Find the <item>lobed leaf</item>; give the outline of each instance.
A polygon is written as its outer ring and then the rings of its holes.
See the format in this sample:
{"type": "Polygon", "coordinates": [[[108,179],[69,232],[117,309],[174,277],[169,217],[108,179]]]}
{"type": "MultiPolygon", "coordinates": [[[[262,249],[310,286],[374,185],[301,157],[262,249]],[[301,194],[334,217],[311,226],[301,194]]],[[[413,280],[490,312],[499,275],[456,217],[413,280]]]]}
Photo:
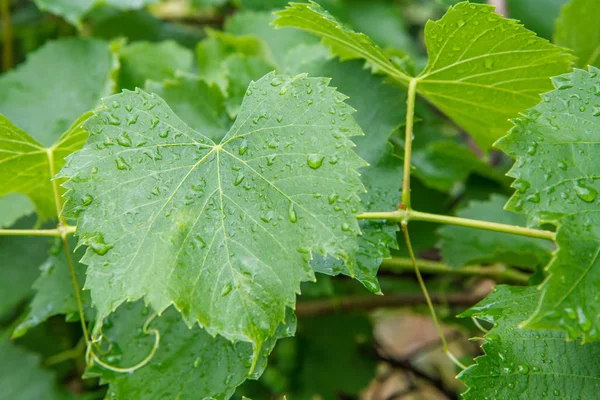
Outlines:
{"type": "Polygon", "coordinates": [[[158,313],[174,303],[190,326],[198,321],[211,334],[220,334],[231,340],[253,341],[258,345],[270,337],[283,319],[286,307],[293,307],[300,282],[315,279],[309,264],[311,252],[347,259],[357,250],[356,237],[359,231],[354,214],[360,211],[359,193],[365,191],[355,170],[365,164],[352,151],[353,143],[347,138],[363,134],[352,117],[353,110],[342,102],[346,97],[327,86],[327,78],[289,77],[270,74],[249,86],[236,122],[219,144],[186,126],[159,97],[141,92],[125,92],[104,100],[104,106],[85,124],[91,135],[85,147],[71,158],[59,176],[69,178],[64,215],[77,218],[80,243],[90,247],[82,261],[89,266],[86,284],[101,321],[122,303],[143,297],[158,313]]]}
{"type": "Polygon", "coordinates": [[[541,294],[533,287],[511,287],[502,285],[496,287],[488,297],[460,316],[465,317],[474,317],[493,323],[494,327],[484,337],[485,343],[481,346],[486,355],[475,358],[476,362],[458,375],[468,388],[463,394],[463,398],[477,400],[486,398],[505,399],[579,398],[596,398],[600,371],[600,367],[597,361],[600,356],[600,347],[597,343],[581,345],[575,342],[568,342],[565,334],[550,330],[535,331],[519,328],[518,324],[535,310],[541,294]]]}
{"type": "Polygon", "coordinates": [[[559,45],[572,49],[577,58],[576,67],[584,68],[589,65],[600,66],[600,28],[597,23],[600,14],[597,1],[592,0],[572,0],[562,7],[560,15],[555,24],[554,42],[559,45]]]}
{"type": "Polygon", "coordinates": [[[595,293],[600,281],[600,219],[599,215],[600,165],[597,161],[600,157],[599,105],[597,100],[600,86],[599,69],[591,67],[589,72],[577,69],[572,73],[553,78],[556,90],[544,95],[542,103],[524,113],[522,117],[514,121],[515,126],[507,136],[498,142],[498,147],[517,160],[509,175],[515,178],[513,186],[517,190],[507,204],[507,209],[525,213],[531,223],[550,223],[558,226],[556,243],[558,248],[547,268],[549,275],[540,288],[542,295],[538,306],[525,324],[529,328],[566,330],[570,339],[581,338],[582,342],[600,339],[600,302],[595,293]]]}

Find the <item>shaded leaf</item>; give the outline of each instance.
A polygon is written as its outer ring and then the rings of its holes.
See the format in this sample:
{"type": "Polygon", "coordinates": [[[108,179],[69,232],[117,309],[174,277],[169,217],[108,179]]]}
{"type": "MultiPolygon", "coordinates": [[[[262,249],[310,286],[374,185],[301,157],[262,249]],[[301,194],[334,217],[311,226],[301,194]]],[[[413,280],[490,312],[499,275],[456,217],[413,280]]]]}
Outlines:
{"type": "MultiPolygon", "coordinates": [[[[457,268],[470,264],[499,262],[514,266],[527,267],[533,268],[537,266],[546,264],[550,258],[550,254],[553,249],[552,243],[543,239],[538,239],[491,231],[481,231],[470,228],[446,225],[439,229],[438,233],[441,239],[437,246],[441,249],[443,259],[452,267],[457,268]]],[[[488,201],[473,201],[465,208],[456,213],[457,217],[521,226],[527,224],[524,216],[502,209],[508,198],[493,193],[488,201]]]]}
{"type": "Polygon", "coordinates": [[[592,0],[572,0],[562,8],[560,15],[556,22],[556,28],[554,38],[554,42],[559,45],[572,49],[575,55],[578,59],[576,65],[578,67],[584,68],[589,65],[600,66],[600,28],[597,22],[600,17],[600,10],[596,1],[592,0]]]}
{"type": "Polygon", "coordinates": [[[34,206],[27,196],[19,194],[8,194],[0,198],[0,228],[7,228],[17,222],[22,217],[32,214],[34,211],[34,206]]]}
{"type": "Polygon", "coordinates": [[[138,9],[150,4],[158,2],[160,0],[34,0],[37,6],[42,10],[47,11],[53,14],[61,16],[74,25],[80,25],[82,18],[86,16],[92,9],[100,4],[107,4],[122,9],[138,9]]]}

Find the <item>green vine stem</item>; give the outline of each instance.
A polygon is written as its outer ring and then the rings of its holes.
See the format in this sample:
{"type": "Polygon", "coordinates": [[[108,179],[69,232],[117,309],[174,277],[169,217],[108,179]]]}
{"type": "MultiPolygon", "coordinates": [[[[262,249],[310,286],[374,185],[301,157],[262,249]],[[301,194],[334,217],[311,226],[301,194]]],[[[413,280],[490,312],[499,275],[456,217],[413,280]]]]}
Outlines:
{"type": "Polygon", "coordinates": [[[67,225],[68,226],[60,226],[55,229],[0,229],[0,236],[37,236],[58,237],[62,237],[64,233],[64,235],[72,234],[76,231],[76,227],[67,225]]]}
{"type": "Polygon", "coordinates": [[[556,237],[555,232],[518,226],[456,217],[434,214],[412,210],[396,210],[389,212],[368,212],[357,215],[357,219],[374,220],[387,220],[401,222],[407,220],[432,222],[437,223],[454,225],[512,234],[555,241],[556,237]]]}
{"type": "MultiPolygon", "coordinates": [[[[418,259],[420,260],[416,260],[417,265],[421,272],[426,273],[468,276],[475,276],[493,279],[500,282],[504,282],[522,285],[527,285],[529,282],[529,275],[523,272],[508,267],[503,264],[497,264],[489,266],[471,265],[456,269],[450,267],[443,263],[418,259]]],[[[411,271],[414,267],[410,258],[395,257],[390,259],[383,259],[380,269],[393,272],[402,272],[411,271]]]]}
{"type": "Polygon", "coordinates": [[[2,24],[3,46],[3,71],[5,72],[11,69],[13,65],[13,38],[12,27],[10,17],[10,11],[9,6],[10,0],[0,0],[0,11],[2,24]]]}
{"type": "Polygon", "coordinates": [[[412,78],[409,82],[408,90],[407,105],[406,118],[404,151],[404,164],[402,194],[402,204],[409,210],[411,206],[410,185],[411,160],[413,135],[414,113],[418,78],[412,78]]]}

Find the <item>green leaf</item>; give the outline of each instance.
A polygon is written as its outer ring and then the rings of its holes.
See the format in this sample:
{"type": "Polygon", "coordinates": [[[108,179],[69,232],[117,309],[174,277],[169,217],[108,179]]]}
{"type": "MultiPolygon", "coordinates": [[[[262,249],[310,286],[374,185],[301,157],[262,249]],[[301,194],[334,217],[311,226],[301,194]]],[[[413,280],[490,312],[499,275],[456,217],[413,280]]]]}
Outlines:
{"type": "Polygon", "coordinates": [[[597,1],[592,0],[572,0],[562,8],[560,15],[556,23],[556,28],[554,38],[554,42],[559,45],[572,49],[578,60],[575,66],[583,68],[589,65],[600,66],[600,28],[597,23],[600,14],[597,1]]]}
{"type": "Polygon", "coordinates": [[[164,41],[159,43],[141,42],[134,43],[123,48],[120,52],[121,70],[119,78],[121,88],[130,89],[137,87],[144,87],[146,80],[161,81],[170,78],[174,78],[177,71],[188,71],[192,68],[193,56],[192,52],[173,41],[164,41]]]}
{"type": "MultiPolygon", "coordinates": [[[[21,237],[1,236],[0,241],[0,252],[2,259],[0,270],[2,277],[0,284],[0,319],[8,315],[16,306],[25,301],[33,295],[32,285],[39,274],[39,267],[47,257],[50,244],[47,238],[37,237],[28,238],[21,237]]],[[[35,223],[35,216],[31,216],[21,219],[10,228],[16,229],[32,229],[35,223]]]]}
{"type": "MultiPolygon", "coordinates": [[[[33,284],[36,293],[30,304],[30,309],[25,317],[14,330],[13,337],[18,337],[23,335],[30,329],[42,323],[53,316],[64,314],[67,321],[75,321],[79,320],[78,306],[65,250],[60,241],[55,244],[50,256],[41,266],[41,274],[33,284]]],[[[83,255],[85,249],[81,248],[71,256],[78,281],[81,290],[85,277],[85,266],[77,262],[83,255]]],[[[82,291],[81,294],[87,321],[94,318],[89,291],[82,291]]],[[[70,249],[75,248],[76,241],[70,237],[69,242],[70,249]]]]}
{"type": "Polygon", "coordinates": [[[598,69],[591,67],[589,72],[577,69],[572,73],[553,78],[557,90],[543,95],[543,102],[524,113],[523,117],[514,121],[515,125],[510,134],[499,142],[498,147],[517,160],[509,175],[516,179],[513,185],[517,190],[506,206],[508,209],[527,214],[530,223],[550,223],[558,226],[556,243],[559,248],[547,268],[549,276],[540,287],[542,294],[540,303],[524,326],[529,328],[566,330],[571,339],[580,338],[584,341],[600,339],[600,304],[596,295],[600,279],[600,218],[598,213],[600,182],[598,178],[600,174],[600,136],[597,97],[600,81],[598,69]]]}
{"type": "Polygon", "coordinates": [[[98,105],[101,97],[114,93],[115,86],[114,77],[118,65],[118,61],[109,44],[100,40],[63,39],[48,44],[30,55],[24,64],[0,77],[0,113],[33,137],[45,147],[53,145],[78,117],[98,105]]]}
{"type": "Polygon", "coordinates": [[[468,132],[484,150],[489,149],[494,141],[503,136],[510,127],[508,119],[540,102],[539,94],[552,89],[550,77],[570,71],[571,57],[561,49],[540,38],[517,23],[494,13],[494,8],[487,5],[478,5],[462,2],[453,7],[437,22],[429,21],[425,28],[425,38],[429,59],[428,65],[419,76],[418,92],[468,132]]]}
{"type": "MultiPolygon", "coordinates": [[[[552,243],[542,239],[538,239],[491,231],[480,231],[470,228],[446,225],[439,229],[438,233],[441,239],[438,246],[446,263],[452,267],[457,268],[470,264],[501,262],[512,266],[529,267],[533,268],[539,265],[544,265],[550,260],[550,254],[553,249],[552,243]]],[[[503,209],[504,204],[509,200],[503,195],[492,194],[489,201],[473,201],[465,208],[457,212],[457,217],[521,226],[526,225],[526,217],[503,209]]]]}
{"type": "MultiPolygon", "coordinates": [[[[493,142],[502,136],[510,126],[508,119],[539,102],[538,94],[551,89],[550,77],[566,72],[570,69],[571,57],[561,49],[536,36],[512,20],[507,20],[494,13],[494,7],[463,2],[451,7],[443,18],[437,22],[429,21],[425,29],[425,38],[429,55],[428,65],[418,77],[417,91],[469,133],[484,150],[488,150],[493,142]],[[502,31],[502,39],[497,35],[502,31]]],[[[297,27],[322,36],[324,43],[332,46],[332,52],[342,59],[363,58],[378,72],[383,72],[404,86],[411,77],[365,35],[356,33],[343,27],[332,17],[315,3],[305,4],[291,3],[289,7],[277,13],[276,25],[297,27]]]]}
{"type": "Polygon", "coordinates": [[[286,306],[293,307],[300,282],[315,279],[309,264],[311,252],[347,259],[356,251],[359,229],[354,214],[360,212],[359,193],[365,191],[355,170],[365,164],[352,150],[353,144],[348,138],[362,134],[341,94],[327,87],[328,79],[268,75],[249,87],[236,121],[219,145],[184,124],[159,97],[141,92],[127,92],[105,99],[105,104],[85,126],[92,133],[85,147],[73,156],[59,176],[69,178],[64,215],[78,218],[79,242],[90,247],[82,261],[88,265],[86,288],[90,290],[100,321],[123,302],[144,298],[158,312],[174,303],[190,326],[198,321],[211,334],[219,333],[229,339],[260,343],[272,335],[283,318],[286,306]],[[331,205],[329,199],[334,193],[339,198],[331,205]]]}
{"type": "Polygon", "coordinates": [[[482,346],[485,355],[475,359],[476,363],[460,373],[459,377],[469,389],[462,395],[465,400],[478,400],[487,398],[502,399],[581,398],[595,398],[597,394],[597,383],[600,378],[600,365],[597,361],[600,356],[600,347],[597,343],[582,345],[575,342],[569,342],[563,333],[548,330],[534,331],[518,328],[519,323],[535,310],[540,294],[535,287],[519,287],[497,286],[487,298],[460,316],[465,317],[474,317],[493,323],[494,327],[484,336],[485,342],[482,346]]]}
{"type": "Polygon", "coordinates": [[[47,148],[20,129],[14,125],[2,115],[0,115],[0,166],[0,180],[2,184],[0,188],[0,196],[12,193],[19,193],[27,195],[34,204],[39,217],[42,221],[57,217],[56,202],[51,181],[54,171],[58,171],[64,164],[64,158],[69,154],[82,146],[88,134],[81,128],[81,124],[88,118],[90,114],[85,114],[76,121],[70,129],[61,136],[57,143],[47,148]]]}
{"type": "Polygon", "coordinates": [[[510,18],[516,19],[522,21],[526,28],[535,32],[540,36],[548,39],[552,38],[552,35],[555,28],[555,20],[559,15],[562,6],[568,2],[568,0],[506,0],[506,5],[508,9],[510,18]]]}
{"type": "Polygon", "coordinates": [[[408,73],[390,60],[389,56],[368,37],[364,34],[355,32],[348,28],[343,26],[325,10],[316,3],[310,3],[290,3],[286,9],[276,12],[277,18],[273,23],[278,27],[296,27],[315,34],[321,37],[324,44],[330,47],[333,54],[339,56],[341,60],[364,59],[375,72],[382,72],[402,82],[410,80],[408,73]]]}
{"type": "Polygon", "coordinates": [[[155,340],[154,335],[144,333],[142,328],[149,320],[148,333],[157,329],[160,333],[160,342],[158,348],[148,364],[130,373],[121,373],[108,370],[99,365],[91,366],[85,374],[89,377],[99,376],[104,384],[109,382],[108,397],[119,399],[141,398],[196,399],[212,398],[217,399],[229,399],[236,387],[248,378],[257,379],[262,373],[266,365],[267,357],[273,348],[276,339],[293,335],[295,331],[295,319],[292,312],[288,312],[286,322],[278,328],[277,336],[264,344],[255,369],[252,373],[253,351],[251,344],[242,342],[233,343],[219,336],[213,337],[200,327],[188,328],[177,311],[172,306],[160,316],[153,320],[148,309],[140,302],[124,304],[109,317],[103,331],[103,336],[111,346],[112,350],[103,355],[102,359],[109,360],[112,366],[127,368],[143,360],[151,353],[155,340]]]}
{"type": "Polygon", "coordinates": [[[225,99],[217,84],[208,84],[204,80],[194,76],[180,76],[173,80],[166,80],[161,83],[149,81],[146,85],[146,90],[157,95],[166,101],[175,113],[191,128],[202,133],[215,142],[220,142],[231,126],[231,122],[225,108],[225,99]]]}
{"type": "Polygon", "coordinates": [[[7,340],[0,341],[0,375],[2,378],[2,397],[7,399],[16,400],[65,400],[72,397],[67,395],[66,391],[60,388],[55,378],[52,373],[41,368],[39,356],[24,350],[7,340]]]}
{"type": "Polygon", "coordinates": [[[34,212],[34,206],[27,196],[19,194],[8,194],[0,198],[0,228],[6,228],[17,222],[17,220],[34,212]]]}
{"type": "Polygon", "coordinates": [[[83,18],[95,7],[101,4],[105,4],[125,10],[130,9],[138,9],[157,2],[160,0],[35,0],[36,5],[42,10],[47,11],[53,14],[61,16],[74,25],[80,25],[83,18]]]}
{"type": "MultiPolygon", "coordinates": [[[[362,67],[359,61],[342,63],[338,60],[330,60],[322,59],[300,67],[311,75],[328,76],[332,78],[332,85],[350,97],[347,103],[358,110],[355,116],[356,121],[367,134],[353,140],[356,145],[356,153],[370,165],[360,170],[361,180],[367,189],[366,193],[361,196],[366,211],[375,211],[395,209],[400,201],[400,191],[402,184],[403,161],[393,155],[393,150],[388,138],[393,129],[404,122],[406,103],[406,93],[400,89],[383,83],[383,78],[374,76],[362,67]]],[[[353,276],[371,290],[379,294],[380,290],[376,277],[382,258],[390,258],[390,248],[397,248],[396,232],[398,228],[398,224],[373,221],[360,221],[362,234],[359,239],[359,247],[350,265],[340,260],[316,257],[312,264],[315,271],[332,275],[342,274],[353,276]]]]}

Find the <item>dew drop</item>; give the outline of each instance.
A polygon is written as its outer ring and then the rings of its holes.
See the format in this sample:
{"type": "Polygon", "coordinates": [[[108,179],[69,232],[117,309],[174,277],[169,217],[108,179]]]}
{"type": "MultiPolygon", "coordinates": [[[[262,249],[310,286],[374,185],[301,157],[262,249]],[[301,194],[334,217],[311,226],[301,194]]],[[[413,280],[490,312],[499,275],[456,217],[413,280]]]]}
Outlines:
{"type": "Polygon", "coordinates": [[[224,297],[229,294],[232,290],[232,285],[229,283],[227,283],[223,288],[221,292],[221,296],[224,297]]]}
{"type": "Polygon", "coordinates": [[[248,149],[248,145],[246,140],[244,139],[243,139],[238,150],[238,154],[241,155],[245,154],[248,149]]]}
{"type": "Polygon", "coordinates": [[[273,155],[268,155],[266,158],[267,162],[267,166],[272,166],[274,163],[276,156],[275,154],[271,154],[273,155]]]}
{"type": "Polygon", "coordinates": [[[93,199],[93,196],[89,194],[85,194],[82,198],[82,206],[88,206],[92,203],[93,199]]]}
{"type": "Polygon", "coordinates": [[[341,226],[342,231],[347,232],[349,232],[351,227],[350,228],[350,224],[346,223],[343,223],[341,226]]]}
{"type": "Polygon", "coordinates": [[[124,130],[116,139],[117,142],[120,146],[125,147],[130,147],[132,146],[132,142],[130,138],[126,132],[124,130]]]}
{"type": "Polygon", "coordinates": [[[170,132],[169,129],[167,129],[163,131],[158,134],[159,137],[162,138],[167,138],[170,132]]]}
{"type": "Polygon", "coordinates": [[[290,205],[288,209],[288,217],[290,221],[290,222],[295,223],[297,222],[297,214],[295,209],[293,203],[290,203],[290,205]]]}
{"type": "Polygon", "coordinates": [[[324,159],[324,156],[319,154],[310,154],[307,159],[307,163],[311,169],[317,169],[321,167],[324,159]]]}
{"type": "Polygon", "coordinates": [[[128,170],[130,167],[128,163],[123,159],[124,158],[119,156],[115,161],[116,162],[116,166],[118,170],[128,170]]]}
{"type": "Polygon", "coordinates": [[[578,197],[582,200],[589,203],[594,201],[597,196],[597,190],[594,188],[585,184],[581,181],[577,181],[574,186],[574,189],[578,197]]]}
{"type": "Polygon", "coordinates": [[[239,173],[236,178],[234,182],[234,186],[237,186],[242,183],[245,178],[245,175],[243,173],[239,173]]]}
{"type": "Polygon", "coordinates": [[[274,87],[276,87],[280,86],[282,82],[283,82],[281,78],[277,77],[276,77],[270,81],[270,85],[274,87]]]}
{"type": "Polygon", "coordinates": [[[105,243],[103,235],[101,233],[97,233],[96,235],[87,239],[86,244],[97,254],[101,256],[105,255],[109,250],[114,247],[105,243]]]}

